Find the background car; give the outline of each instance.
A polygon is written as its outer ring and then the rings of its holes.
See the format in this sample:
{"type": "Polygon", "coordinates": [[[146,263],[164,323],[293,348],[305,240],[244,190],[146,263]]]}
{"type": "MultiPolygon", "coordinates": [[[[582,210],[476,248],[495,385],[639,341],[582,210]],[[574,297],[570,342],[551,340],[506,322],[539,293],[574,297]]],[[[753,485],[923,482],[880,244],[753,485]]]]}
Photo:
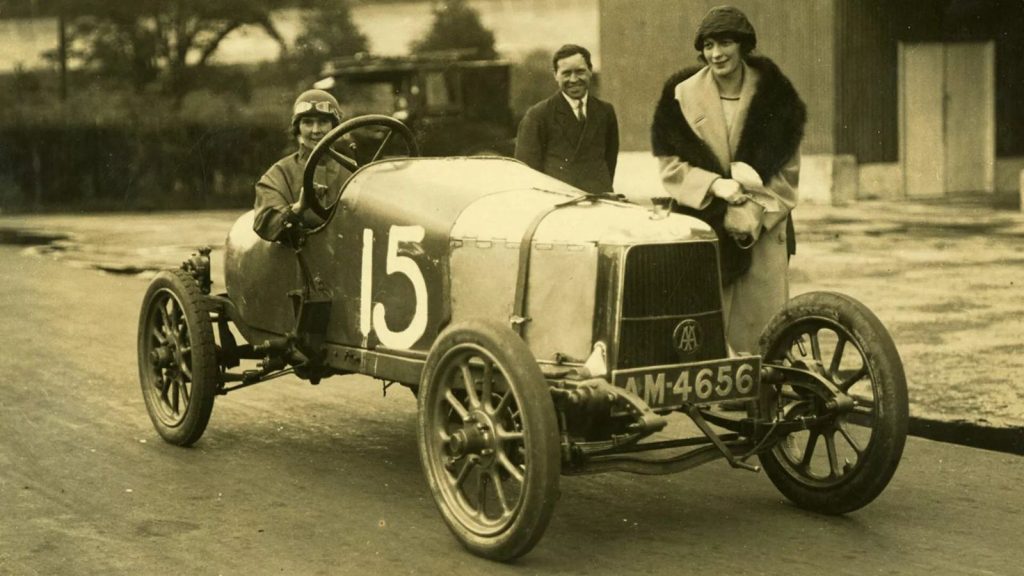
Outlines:
{"type": "MultiPolygon", "coordinates": [[[[364,54],[332,61],[324,69],[324,78],[315,83],[314,87],[328,90],[356,115],[377,113],[389,115],[405,123],[412,131],[423,153],[429,156],[446,156],[488,153],[511,156],[514,148],[515,125],[510,103],[510,76],[511,62],[497,59],[485,60],[472,59],[466,51],[455,50],[400,57],[375,57],[364,54]]],[[[365,149],[374,149],[373,143],[361,143],[365,149]]]]}

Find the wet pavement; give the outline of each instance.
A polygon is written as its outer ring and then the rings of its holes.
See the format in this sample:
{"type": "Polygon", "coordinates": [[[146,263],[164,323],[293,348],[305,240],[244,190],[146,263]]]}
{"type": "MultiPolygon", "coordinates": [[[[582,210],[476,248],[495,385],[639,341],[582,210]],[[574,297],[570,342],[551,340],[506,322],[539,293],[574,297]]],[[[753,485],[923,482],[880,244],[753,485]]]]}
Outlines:
{"type": "MultiPolygon", "coordinates": [[[[855,297],[874,311],[892,333],[905,364],[916,433],[926,436],[983,437],[993,431],[975,430],[974,425],[996,429],[997,435],[1008,431],[1010,441],[1024,447],[1024,315],[1024,215],[1015,211],[993,208],[986,202],[949,201],[941,203],[864,202],[845,207],[803,205],[794,213],[799,245],[791,266],[791,293],[797,294],[813,290],[835,290],[855,297]],[[970,427],[938,426],[965,422],[970,427]]],[[[153,275],[157,270],[178,265],[200,245],[213,245],[215,263],[221,261],[223,240],[239,211],[216,211],[149,214],[0,215],[0,243],[24,245],[23,256],[57,259],[70,265],[119,274],[153,275]]]]}

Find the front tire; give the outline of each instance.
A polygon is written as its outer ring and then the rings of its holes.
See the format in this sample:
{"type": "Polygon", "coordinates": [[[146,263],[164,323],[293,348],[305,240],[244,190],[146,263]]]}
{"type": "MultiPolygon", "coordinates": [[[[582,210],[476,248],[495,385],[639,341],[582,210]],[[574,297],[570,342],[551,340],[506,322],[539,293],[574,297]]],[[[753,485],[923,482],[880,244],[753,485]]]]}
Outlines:
{"type": "Polygon", "coordinates": [[[180,446],[189,446],[201,437],[209,421],[218,386],[218,369],[215,344],[209,313],[199,287],[194,278],[182,270],[162,271],[151,283],[143,300],[138,336],[138,359],[141,387],[147,410],[156,430],[165,441],[180,446]]]}
{"type": "Polygon", "coordinates": [[[471,321],[447,328],[436,341],[424,368],[419,393],[418,445],[424,471],[442,517],[457,539],[475,555],[506,562],[525,554],[540,540],[549,522],[559,493],[560,449],[556,415],[548,386],[533,356],[523,341],[509,327],[489,321],[471,321]]]}
{"type": "MultiPolygon", "coordinates": [[[[832,414],[807,430],[791,434],[759,457],[766,474],[783,495],[802,508],[829,514],[842,514],[859,509],[874,500],[885,488],[895,472],[903,451],[908,427],[908,400],[903,366],[892,338],[875,315],[859,301],[839,293],[813,292],[796,297],[772,319],[762,334],[760,344],[765,364],[778,364],[810,370],[829,380],[854,400],[854,409],[844,414],[832,414]]],[[[769,393],[766,417],[787,420],[803,417],[815,418],[828,414],[824,400],[793,383],[784,382],[769,393]]]]}

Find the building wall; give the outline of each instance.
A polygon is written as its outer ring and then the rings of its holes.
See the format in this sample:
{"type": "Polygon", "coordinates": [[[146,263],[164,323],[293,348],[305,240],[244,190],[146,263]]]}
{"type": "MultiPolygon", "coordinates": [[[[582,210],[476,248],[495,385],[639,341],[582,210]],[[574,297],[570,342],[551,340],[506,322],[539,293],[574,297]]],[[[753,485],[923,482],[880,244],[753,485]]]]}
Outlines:
{"type": "MultiPolygon", "coordinates": [[[[799,0],[738,0],[731,2],[747,14],[759,35],[758,51],[776,61],[793,82],[808,106],[809,118],[803,153],[853,155],[859,163],[898,162],[898,139],[898,71],[897,48],[899,41],[946,42],[996,40],[996,148],[998,157],[1024,156],[1024,49],[1024,2],[1018,0],[799,0]]],[[[724,0],[599,0],[603,96],[616,104],[620,119],[623,147],[627,150],[648,150],[650,116],[665,78],[674,71],[697,62],[691,42],[698,23],[709,8],[724,0]]]]}
{"type": "MultiPolygon", "coordinates": [[[[1024,13],[1024,0],[953,0],[946,2],[933,2],[929,0],[894,0],[895,6],[886,9],[896,12],[897,25],[894,30],[894,41],[917,42],[953,42],[994,40],[996,45],[996,156],[1006,157],[1024,154],[1024,132],[1020,128],[1024,123],[1024,13]]],[[[845,0],[859,5],[861,0],[845,0]]],[[[868,0],[873,3],[885,0],[868,0]]]]}
{"type": "MultiPolygon", "coordinates": [[[[602,95],[615,105],[619,117],[623,150],[650,150],[649,129],[653,110],[665,80],[672,72],[697,63],[693,42],[695,30],[707,10],[724,2],[716,0],[600,0],[600,29],[602,64],[602,95]]],[[[757,52],[774,60],[790,79],[807,105],[809,118],[803,149],[806,154],[829,154],[835,152],[835,39],[831,29],[836,18],[833,0],[786,0],[782,11],[778,0],[736,0],[733,4],[745,12],[758,33],[757,52]]]]}
{"type": "Polygon", "coordinates": [[[838,0],[836,7],[836,20],[834,24],[837,58],[836,91],[836,153],[853,155],[859,163],[895,162],[899,155],[898,120],[898,68],[896,34],[897,21],[893,17],[890,0],[838,0]]]}

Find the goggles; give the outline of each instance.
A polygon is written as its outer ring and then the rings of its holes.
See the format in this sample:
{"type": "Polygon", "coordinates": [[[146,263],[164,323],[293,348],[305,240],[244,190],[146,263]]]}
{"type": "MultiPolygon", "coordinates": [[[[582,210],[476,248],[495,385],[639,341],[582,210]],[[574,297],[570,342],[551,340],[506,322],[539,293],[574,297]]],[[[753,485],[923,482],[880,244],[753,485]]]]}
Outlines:
{"type": "Polygon", "coordinates": [[[340,116],[338,112],[337,112],[331,102],[325,101],[314,102],[308,101],[303,101],[295,104],[293,111],[293,115],[298,115],[314,111],[317,112],[334,116],[340,116]]]}

